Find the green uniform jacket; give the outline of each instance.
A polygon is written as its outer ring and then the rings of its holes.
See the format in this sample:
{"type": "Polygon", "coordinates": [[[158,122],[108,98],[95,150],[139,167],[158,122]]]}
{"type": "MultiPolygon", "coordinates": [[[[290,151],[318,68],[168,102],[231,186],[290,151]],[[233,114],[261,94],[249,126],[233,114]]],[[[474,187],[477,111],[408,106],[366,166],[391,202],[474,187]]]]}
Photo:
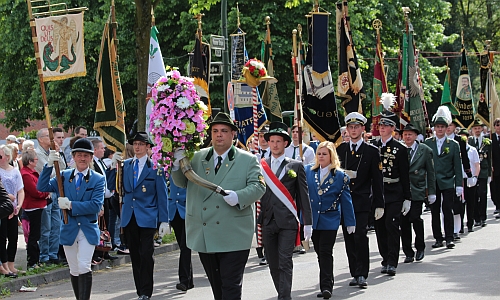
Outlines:
{"type": "Polygon", "coordinates": [[[483,137],[482,142],[480,146],[475,146],[475,137],[469,137],[468,144],[476,148],[480,159],[480,172],[478,178],[487,178],[491,176],[491,166],[492,150],[491,139],[483,137]]]}
{"type": "Polygon", "coordinates": [[[255,229],[255,211],[254,202],[261,198],[265,191],[265,184],[258,161],[254,155],[232,147],[216,175],[214,171],[214,153],[213,148],[203,149],[195,153],[191,163],[194,172],[203,178],[221,187],[225,190],[233,190],[238,196],[238,204],[233,207],[226,203],[221,195],[187,180],[181,170],[174,171],[171,175],[176,185],[183,188],[187,188],[186,197],[186,216],[185,220],[187,245],[192,250],[204,253],[229,252],[250,249],[255,229]]]}
{"type": "Polygon", "coordinates": [[[453,189],[458,186],[462,187],[463,183],[462,164],[460,158],[460,151],[458,143],[454,140],[446,138],[442,146],[442,150],[440,155],[438,155],[436,137],[425,139],[425,144],[432,149],[437,186],[440,190],[453,189]]]}
{"type": "Polygon", "coordinates": [[[412,201],[423,201],[426,196],[426,187],[428,190],[428,195],[436,195],[436,183],[433,156],[433,152],[430,147],[422,143],[418,143],[418,147],[416,152],[410,160],[409,172],[410,182],[410,188],[412,197],[412,201]]]}

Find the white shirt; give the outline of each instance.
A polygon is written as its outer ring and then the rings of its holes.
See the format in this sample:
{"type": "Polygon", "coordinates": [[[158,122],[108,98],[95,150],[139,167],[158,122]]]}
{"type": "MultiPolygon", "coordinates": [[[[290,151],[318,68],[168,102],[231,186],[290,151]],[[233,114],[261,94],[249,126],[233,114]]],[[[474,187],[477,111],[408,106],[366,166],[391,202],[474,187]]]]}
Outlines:
{"type": "Polygon", "coordinates": [[[388,142],[392,139],[392,136],[388,138],[385,142],[381,139],[382,147],[385,147],[388,142]]]}
{"type": "MultiPolygon", "coordinates": [[[[470,161],[471,173],[474,174],[476,174],[477,169],[476,171],[475,165],[476,163],[480,163],[480,159],[476,148],[467,144],[466,143],[467,154],[470,161]]],[[[467,178],[467,176],[465,172],[464,173],[463,164],[462,167],[463,178],[467,178]]]]}
{"type": "Polygon", "coordinates": [[[109,189],[108,190],[107,185],[106,170],[104,165],[103,167],[104,162],[100,161],[97,157],[94,156],[93,158],[96,163],[102,172],[101,173],[105,178],[106,179],[105,184],[105,198],[109,198],[113,195],[109,189]]]}
{"type": "Polygon", "coordinates": [[[363,141],[364,140],[360,139],[355,143],[353,143],[352,140],[348,143],[350,143],[350,147],[351,151],[352,149],[353,144],[356,144],[356,151],[358,151],[360,147],[363,142],[363,141]]]}
{"type": "Polygon", "coordinates": [[[444,137],[440,139],[436,137],[436,141],[437,145],[438,155],[440,155],[441,154],[442,146],[446,139],[446,136],[444,136],[444,137]]]}
{"type": "MultiPolygon", "coordinates": [[[[315,158],[315,156],[313,148],[308,145],[304,143],[302,143],[303,155],[303,165],[307,165],[314,162],[315,158]]],[[[300,157],[300,150],[298,146],[294,146],[293,141],[292,143],[289,147],[285,148],[285,156],[289,158],[293,158],[294,150],[295,152],[295,159],[297,160],[301,160],[300,157]]]]}
{"type": "Polygon", "coordinates": [[[264,158],[266,159],[270,157],[271,155],[271,151],[269,146],[267,149],[261,149],[259,146],[259,152],[255,154],[260,162],[260,159],[264,158]],[[262,151],[267,151],[264,154],[263,158],[262,156],[262,151]]]}
{"type": "Polygon", "coordinates": [[[79,171],[75,168],[73,173],[75,178],[74,183],[75,181],[75,186],[78,178],[78,175],[76,174],[81,173],[83,174],[82,181],[84,177],[86,177],[89,171],[89,168],[87,168],[84,170],[80,172],[81,171],[79,171]]]}
{"type": "Polygon", "coordinates": [[[222,158],[221,162],[223,162],[227,156],[229,151],[230,151],[231,147],[230,148],[226,150],[223,154],[219,155],[214,149],[214,168],[216,167],[218,160],[218,156],[221,156],[222,158]]]}
{"type": "Polygon", "coordinates": [[[481,134],[479,137],[473,136],[473,142],[474,144],[477,138],[478,141],[478,147],[480,148],[482,144],[483,137],[481,134]]]}
{"type": "Polygon", "coordinates": [[[329,174],[330,170],[330,165],[329,165],[324,168],[321,168],[320,166],[320,183],[322,184],[325,177],[329,174]]]}
{"type": "Polygon", "coordinates": [[[139,170],[138,171],[137,178],[139,179],[143,169],[148,157],[149,156],[145,155],[139,159],[135,156],[134,155],[133,164],[135,164],[135,161],[138,160],[138,166],[139,170]]]}
{"type": "MultiPolygon", "coordinates": [[[[277,158],[276,158],[273,156],[271,156],[271,168],[273,171],[273,172],[277,171],[277,170],[285,158],[287,156],[284,154],[277,158]],[[275,163],[276,165],[276,170],[273,170],[273,167],[275,163]]],[[[284,167],[280,174],[278,174],[278,178],[281,179],[283,172],[285,168],[284,167]]]]}

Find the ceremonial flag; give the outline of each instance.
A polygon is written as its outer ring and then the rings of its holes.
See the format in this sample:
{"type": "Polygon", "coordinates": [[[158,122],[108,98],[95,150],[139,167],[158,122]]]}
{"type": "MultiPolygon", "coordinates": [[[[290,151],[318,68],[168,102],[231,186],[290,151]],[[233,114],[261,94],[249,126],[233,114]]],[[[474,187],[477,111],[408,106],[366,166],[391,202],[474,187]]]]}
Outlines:
{"type": "Polygon", "coordinates": [[[383,110],[383,107],[380,101],[382,93],[388,92],[386,77],[384,66],[384,61],[382,47],[380,41],[380,36],[377,32],[377,41],[376,50],[374,71],[373,88],[372,111],[372,128],[371,132],[373,136],[381,136],[378,130],[378,126],[380,118],[380,114],[383,110]]]}
{"type": "Polygon", "coordinates": [[[441,100],[441,105],[447,106],[452,114],[454,116],[458,116],[459,114],[458,110],[456,108],[453,104],[451,96],[451,91],[450,74],[450,70],[448,67],[445,79],[443,85],[443,90],[441,100]]]}
{"type": "Polygon", "coordinates": [[[470,78],[469,74],[466,53],[465,48],[462,44],[461,57],[461,62],[459,75],[456,92],[455,102],[454,104],[460,114],[457,116],[457,120],[461,128],[469,129],[473,121],[474,114],[473,97],[472,91],[470,83],[470,78]]]}
{"type": "Polygon", "coordinates": [[[496,118],[500,118],[500,102],[496,89],[496,87],[493,74],[490,68],[489,75],[489,83],[487,86],[486,94],[489,98],[489,103],[491,114],[491,116],[490,121],[491,119],[490,125],[492,125],[492,123],[496,118]]]}
{"type": "Polygon", "coordinates": [[[76,14],[69,14],[61,16],[53,16],[35,19],[37,40],[38,39],[39,56],[42,62],[43,81],[52,81],[81,76],[86,76],[86,69],[84,51],[84,31],[83,12],[76,14]]]}
{"type": "Polygon", "coordinates": [[[115,38],[112,32],[112,28],[110,18],[108,21],[105,25],[101,42],[101,47],[96,78],[98,89],[98,96],[95,115],[94,128],[99,134],[109,149],[116,152],[125,152],[125,125],[124,121],[125,113],[125,109],[119,76],[115,38]]]}
{"type": "Polygon", "coordinates": [[[339,67],[338,86],[338,96],[345,100],[341,101],[346,115],[351,112],[356,112],[363,113],[362,108],[362,101],[366,96],[364,92],[362,79],[354,44],[352,40],[348,14],[347,1],[337,3],[336,17],[337,19],[337,32],[338,58],[339,67]]]}
{"type": "Polygon", "coordinates": [[[147,104],[146,111],[146,128],[149,132],[150,115],[154,104],[151,95],[151,89],[158,79],[162,77],[166,77],[166,73],[165,66],[163,60],[162,54],[159,43],[158,36],[159,31],[157,30],[156,26],[151,26],[150,41],[149,58],[148,69],[148,75],[147,94],[150,99],[147,104]]]}
{"type": "Polygon", "coordinates": [[[405,97],[406,92],[405,91],[405,87],[403,84],[403,70],[408,69],[403,67],[403,62],[402,51],[401,48],[398,52],[398,76],[396,84],[396,90],[395,95],[396,101],[392,112],[396,113],[399,117],[400,123],[403,128],[409,122],[409,118],[406,117],[402,111],[404,107],[405,97]]]}
{"type": "Polygon", "coordinates": [[[490,99],[491,95],[488,93],[491,92],[491,88],[487,88],[491,85],[490,80],[492,61],[489,50],[485,50],[480,53],[480,82],[481,86],[480,91],[480,98],[477,104],[476,114],[476,118],[480,119],[487,127],[490,127],[490,115],[489,111],[490,99]]]}
{"type": "Polygon", "coordinates": [[[302,107],[303,119],[310,131],[315,134],[321,142],[326,140],[337,143],[341,143],[340,134],[340,127],[335,96],[333,81],[329,65],[328,50],[328,14],[318,13],[312,13],[312,16],[308,20],[308,47],[303,75],[302,92],[302,107]]]}
{"type": "MultiPolygon", "coordinates": [[[[263,104],[270,122],[277,121],[282,122],[282,113],[280,104],[278,94],[276,83],[271,83],[267,80],[264,84],[264,88],[262,94],[262,102],[263,104]]],[[[271,35],[269,26],[268,24],[266,33],[266,37],[262,45],[262,51],[264,55],[262,55],[262,62],[267,63],[267,72],[269,76],[274,77],[274,68],[273,59],[274,57],[272,53],[271,35]]]]}
{"type": "Polygon", "coordinates": [[[210,64],[210,51],[209,46],[201,41],[201,30],[196,35],[195,47],[192,58],[192,62],[190,66],[190,76],[194,78],[194,84],[199,95],[201,100],[207,105],[211,115],[211,108],[208,83],[210,64]]]}
{"type": "Polygon", "coordinates": [[[402,87],[405,91],[405,97],[404,108],[401,114],[422,133],[426,133],[426,124],[423,106],[423,91],[420,80],[418,64],[418,56],[415,55],[415,49],[413,39],[413,28],[407,19],[408,24],[407,26],[408,30],[403,37],[403,66],[402,87]]]}

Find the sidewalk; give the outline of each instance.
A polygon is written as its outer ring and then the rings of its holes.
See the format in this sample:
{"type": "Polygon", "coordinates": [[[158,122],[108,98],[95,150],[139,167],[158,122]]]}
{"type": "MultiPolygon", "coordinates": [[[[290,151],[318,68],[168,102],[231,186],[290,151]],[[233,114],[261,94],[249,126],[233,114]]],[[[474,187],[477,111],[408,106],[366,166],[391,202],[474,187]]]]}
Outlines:
{"type": "MultiPolygon", "coordinates": [[[[23,286],[40,286],[40,285],[58,281],[69,278],[69,268],[66,266],[48,272],[27,276],[20,276],[16,279],[12,279],[0,284],[0,289],[8,288],[11,292],[18,291],[23,286]]],[[[19,234],[18,241],[18,245],[15,263],[17,269],[25,271],[27,266],[26,249],[26,245],[23,234],[19,234]]],[[[117,255],[119,258],[113,261],[105,260],[99,265],[92,266],[92,270],[96,271],[104,269],[109,269],[124,264],[130,263],[130,259],[129,255],[117,255]]],[[[159,255],[165,253],[174,251],[179,248],[177,243],[173,243],[169,244],[164,244],[159,247],[155,248],[155,255],[159,255]]],[[[110,252],[114,255],[116,252],[110,252]]]]}

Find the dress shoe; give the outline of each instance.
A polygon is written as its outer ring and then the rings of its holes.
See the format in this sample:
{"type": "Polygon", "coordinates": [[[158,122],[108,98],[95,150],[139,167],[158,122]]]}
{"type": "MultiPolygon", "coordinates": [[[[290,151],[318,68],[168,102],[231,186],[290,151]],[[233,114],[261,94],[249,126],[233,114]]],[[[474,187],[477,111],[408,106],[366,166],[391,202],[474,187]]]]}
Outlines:
{"type": "Polygon", "coordinates": [[[386,266],[382,266],[381,271],[382,274],[386,274],[388,270],[388,267],[386,266]]]}
{"type": "Polygon", "coordinates": [[[317,298],[323,298],[323,293],[321,292],[317,294],[317,298]]]}
{"type": "Polygon", "coordinates": [[[461,238],[458,234],[454,233],[454,235],[453,233],[454,241],[458,241],[462,239],[461,238]]]}
{"type": "Polygon", "coordinates": [[[176,285],[176,289],[182,291],[187,291],[188,289],[188,288],[185,284],[181,283],[177,283],[176,285]]]}
{"type": "Polygon", "coordinates": [[[390,276],[395,276],[396,274],[396,267],[389,265],[387,267],[387,274],[390,276]]]}
{"type": "Polygon", "coordinates": [[[330,291],[326,290],[325,289],[322,293],[323,297],[323,299],[330,299],[332,295],[332,293],[330,291]]]}
{"type": "Polygon", "coordinates": [[[475,221],[474,224],[475,227],[477,227],[481,226],[481,222],[477,221],[475,221]]]}
{"type": "Polygon", "coordinates": [[[358,280],[358,286],[361,288],[365,288],[367,287],[367,283],[365,278],[363,277],[365,276],[359,276],[357,282],[358,280]]]}
{"type": "Polygon", "coordinates": [[[138,299],[139,300],[149,300],[150,298],[150,297],[145,295],[141,295],[138,299]]]}
{"type": "Polygon", "coordinates": [[[485,227],[487,225],[485,220],[481,221],[481,227],[485,227]]]}
{"type": "MultiPolygon", "coordinates": [[[[468,232],[471,233],[469,232],[474,232],[474,231],[473,227],[468,227],[468,232]]],[[[498,216],[497,215],[497,217],[498,217],[498,216]]]]}
{"type": "Polygon", "coordinates": [[[416,255],[415,257],[416,261],[421,261],[424,257],[424,250],[417,250],[416,255]]]}
{"type": "Polygon", "coordinates": [[[353,278],[349,283],[349,286],[358,286],[358,280],[357,278],[353,278]]]}
{"type": "Polygon", "coordinates": [[[103,258],[106,259],[110,260],[114,260],[118,259],[118,256],[114,256],[109,254],[110,253],[105,253],[103,258]]]}
{"type": "Polygon", "coordinates": [[[494,217],[497,219],[500,219],[500,214],[498,214],[494,217]]]}
{"type": "Polygon", "coordinates": [[[414,257],[411,257],[407,256],[404,261],[404,263],[412,263],[414,261],[414,257]]]}
{"type": "Polygon", "coordinates": [[[260,263],[259,261],[259,265],[267,265],[267,261],[266,258],[261,258],[260,263]]]}
{"type": "Polygon", "coordinates": [[[450,242],[446,242],[446,247],[449,249],[451,249],[455,247],[455,243],[452,241],[448,241],[450,242]]]}
{"type": "Polygon", "coordinates": [[[432,246],[432,248],[436,248],[443,247],[443,241],[436,241],[432,246]]]}

